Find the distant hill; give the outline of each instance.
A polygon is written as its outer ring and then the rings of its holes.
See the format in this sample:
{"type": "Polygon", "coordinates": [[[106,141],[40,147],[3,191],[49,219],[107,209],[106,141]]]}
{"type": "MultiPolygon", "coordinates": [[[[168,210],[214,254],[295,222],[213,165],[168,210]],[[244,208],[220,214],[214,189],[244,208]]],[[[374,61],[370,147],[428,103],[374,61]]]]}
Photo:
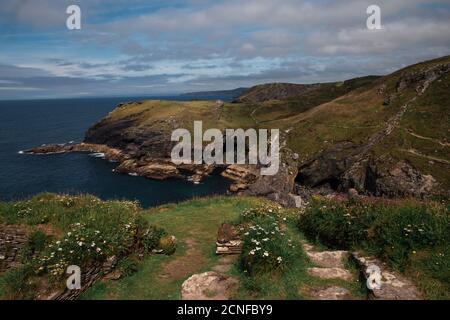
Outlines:
{"type": "Polygon", "coordinates": [[[222,97],[227,100],[233,100],[240,96],[246,91],[249,89],[247,88],[236,88],[238,89],[227,90],[209,91],[195,92],[185,93],[180,95],[181,97],[190,98],[207,97],[205,98],[211,97],[215,97],[219,96],[222,97]]]}
{"type": "Polygon", "coordinates": [[[301,95],[304,99],[304,95],[313,96],[311,95],[326,97],[324,96],[335,98],[357,88],[367,84],[375,80],[380,77],[374,76],[366,76],[368,77],[356,78],[342,82],[330,83],[306,84],[278,83],[272,83],[259,85],[252,87],[244,92],[235,99],[235,102],[250,103],[258,103],[271,100],[296,100],[301,95]]]}
{"type": "MultiPolygon", "coordinates": [[[[278,193],[301,192],[293,188],[293,179],[300,187],[315,188],[330,188],[340,191],[355,189],[362,193],[390,197],[405,196],[426,197],[431,195],[450,196],[450,55],[442,58],[416,64],[382,77],[370,76],[339,82],[307,85],[285,84],[281,83],[261,85],[248,89],[206,92],[200,94],[215,96],[226,93],[232,96],[240,92],[234,103],[218,104],[214,101],[145,101],[121,105],[87,131],[85,143],[105,145],[123,151],[128,160],[121,166],[127,166],[130,172],[153,173],[158,170],[167,169],[170,174],[176,176],[186,167],[174,168],[165,166],[173,145],[170,138],[173,130],[177,128],[193,129],[194,121],[203,120],[203,129],[216,128],[222,130],[230,128],[280,128],[284,152],[295,152],[295,162],[285,160],[278,176],[258,180],[252,185],[239,186],[256,195],[266,194],[275,187],[278,193]]],[[[238,173],[243,170],[230,167],[238,173]]],[[[199,93],[187,94],[198,97],[199,93]]]]}

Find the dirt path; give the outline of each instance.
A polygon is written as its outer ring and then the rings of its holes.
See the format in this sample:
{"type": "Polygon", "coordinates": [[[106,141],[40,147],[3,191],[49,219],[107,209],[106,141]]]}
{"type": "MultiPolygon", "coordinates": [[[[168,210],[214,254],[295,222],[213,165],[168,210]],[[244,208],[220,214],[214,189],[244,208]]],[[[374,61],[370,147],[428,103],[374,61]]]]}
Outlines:
{"type": "Polygon", "coordinates": [[[409,153],[414,155],[434,161],[442,164],[449,165],[450,165],[450,162],[444,159],[442,159],[435,157],[425,155],[418,152],[417,150],[413,149],[400,149],[401,151],[409,153]]]}
{"type": "Polygon", "coordinates": [[[443,142],[437,139],[432,138],[428,137],[422,136],[413,132],[413,131],[409,129],[405,131],[409,134],[415,137],[420,139],[434,142],[439,144],[442,146],[446,147],[450,147],[450,143],[446,142],[443,142]]]}
{"type": "Polygon", "coordinates": [[[159,278],[169,281],[175,281],[186,277],[197,271],[203,265],[204,259],[200,250],[196,246],[196,242],[191,237],[185,240],[187,248],[185,254],[165,264],[162,268],[159,278]]]}

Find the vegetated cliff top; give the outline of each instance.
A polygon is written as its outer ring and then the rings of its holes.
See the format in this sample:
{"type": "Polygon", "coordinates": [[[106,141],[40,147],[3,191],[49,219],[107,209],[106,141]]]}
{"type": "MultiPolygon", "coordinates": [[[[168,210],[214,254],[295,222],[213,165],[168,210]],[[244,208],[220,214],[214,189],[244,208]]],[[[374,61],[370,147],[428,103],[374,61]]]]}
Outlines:
{"type": "Polygon", "coordinates": [[[238,88],[230,90],[218,90],[208,91],[190,92],[184,93],[179,96],[187,98],[191,97],[193,98],[202,97],[207,97],[220,96],[228,99],[233,100],[240,96],[246,91],[250,88],[246,88],[242,87],[243,88],[238,88]]]}
{"type": "MultiPolygon", "coordinates": [[[[337,150],[345,160],[348,150],[340,146],[345,143],[360,147],[367,163],[374,163],[374,180],[385,175],[408,175],[412,179],[420,179],[431,174],[436,185],[448,192],[450,184],[449,166],[450,162],[450,55],[442,58],[415,64],[383,77],[370,76],[341,82],[309,85],[279,84],[260,85],[250,89],[238,98],[240,102],[219,104],[215,101],[176,102],[172,101],[145,101],[121,105],[88,131],[86,142],[102,143],[121,148],[135,144],[135,148],[148,148],[148,137],[158,133],[158,139],[153,143],[168,144],[171,131],[177,128],[192,129],[194,120],[202,120],[205,128],[277,128],[282,130],[288,146],[300,155],[300,162],[305,163],[327,150],[333,150],[328,158],[335,159],[337,150]]],[[[334,174],[340,179],[348,168],[334,174]]]]}

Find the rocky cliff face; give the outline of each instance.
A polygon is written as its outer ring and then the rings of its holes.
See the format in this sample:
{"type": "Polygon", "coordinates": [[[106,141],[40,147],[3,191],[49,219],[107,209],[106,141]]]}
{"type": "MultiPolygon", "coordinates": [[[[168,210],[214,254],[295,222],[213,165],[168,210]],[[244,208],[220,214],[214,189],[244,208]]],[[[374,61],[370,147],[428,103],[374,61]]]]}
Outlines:
{"type": "MultiPolygon", "coordinates": [[[[386,196],[395,197],[402,196],[425,197],[437,194],[449,194],[448,190],[439,189],[435,178],[431,175],[422,173],[418,170],[407,160],[397,162],[388,157],[380,158],[374,149],[383,145],[384,141],[398,128],[401,121],[411,104],[424,94],[431,84],[450,72],[450,63],[436,65],[416,71],[403,73],[397,82],[395,92],[388,97],[389,101],[398,98],[402,92],[409,90],[413,92],[412,96],[384,125],[382,129],[370,136],[365,143],[357,144],[350,142],[337,143],[329,147],[302,164],[299,169],[297,180],[300,184],[315,188],[325,185],[340,191],[346,191],[351,188],[356,188],[359,192],[370,193],[377,196],[386,196]]],[[[385,94],[386,87],[384,85],[378,93],[385,94]]]]}

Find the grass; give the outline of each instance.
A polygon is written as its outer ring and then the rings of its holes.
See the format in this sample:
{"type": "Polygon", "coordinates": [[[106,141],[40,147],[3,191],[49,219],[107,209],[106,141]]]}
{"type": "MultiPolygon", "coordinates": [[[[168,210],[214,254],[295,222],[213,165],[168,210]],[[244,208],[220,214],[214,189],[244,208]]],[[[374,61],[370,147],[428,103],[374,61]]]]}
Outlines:
{"type": "Polygon", "coordinates": [[[40,285],[47,293],[65,283],[65,274],[67,266],[72,265],[86,266],[95,261],[102,261],[114,255],[120,259],[128,255],[130,250],[140,250],[138,241],[145,240],[151,236],[143,234],[148,227],[145,222],[141,220],[141,210],[137,203],[128,201],[102,201],[93,196],[87,195],[74,196],[51,194],[41,194],[29,199],[16,202],[0,202],[0,224],[16,225],[26,229],[29,237],[21,256],[22,268],[10,270],[0,276],[0,290],[2,298],[32,298],[37,292],[40,285]]]}
{"type": "MultiPolygon", "coordinates": [[[[439,203],[420,203],[416,201],[360,203],[350,202],[339,203],[317,200],[301,215],[300,228],[315,243],[316,250],[328,247],[343,249],[358,249],[378,256],[414,280],[426,294],[426,298],[449,299],[449,259],[449,208],[439,203]]],[[[211,197],[167,205],[147,210],[132,209],[131,216],[136,216],[152,226],[155,234],[174,235],[177,239],[177,251],[172,255],[155,255],[139,258],[136,252],[120,262],[119,268],[123,273],[121,280],[100,280],[80,297],[84,299],[181,299],[181,284],[193,274],[209,271],[218,263],[218,256],[214,253],[218,227],[225,221],[248,227],[254,222],[262,226],[261,217],[243,216],[243,213],[254,212],[255,208],[279,207],[266,199],[247,197],[211,197]]],[[[242,263],[236,263],[228,273],[240,278],[240,285],[233,298],[238,299],[309,299],[311,290],[335,285],[347,288],[354,299],[363,299],[367,296],[364,284],[358,281],[321,280],[308,275],[307,268],[314,266],[303,251],[302,244],[305,238],[298,228],[298,211],[291,209],[280,209],[283,215],[267,211],[284,219],[279,220],[284,239],[282,247],[274,246],[265,249],[289,262],[283,267],[259,268],[258,272],[250,272],[242,263]]],[[[120,206],[120,202],[108,202],[94,201],[95,207],[86,209],[96,198],[88,196],[71,197],[45,194],[19,203],[1,203],[1,221],[42,228],[43,217],[53,229],[50,241],[58,239],[77,221],[85,221],[87,225],[95,211],[98,215],[99,227],[107,233],[106,226],[117,233],[117,220],[111,215],[117,205],[123,213],[132,203],[120,206]],[[43,210],[47,201],[47,211],[43,210]]],[[[2,275],[0,279],[0,297],[19,298],[33,298],[33,292],[39,289],[39,281],[29,281],[30,268],[34,264],[26,264],[25,268],[15,269],[2,275]]],[[[32,234],[26,251],[27,255],[34,255],[45,249],[49,239],[38,230],[32,234]]],[[[358,269],[349,263],[347,267],[357,277],[358,269]]],[[[154,243],[153,238],[148,238],[148,244],[154,243]]],[[[244,248],[244,257],[250,252],[244,248]]]]}
{"type": "Polygon", "coordinates": [[[226,221],[233,221],[237,219],[241,211],[265,200],[253,198],[215,197],[188,201],[175,205],[167,205],[145,211],[145,218],[149,223],[163,228],[177,238],[178,246],[176,253],[171,256],[154,256],[145,259],[140,271],[134,275],[118,281],[103,283],[99,283],[83,295],[83,299],[179,299],[181,285],[191,274],[207,271],[216,263],[218,258],[215,254],[215,243],[219,226],[226,221]]]}

